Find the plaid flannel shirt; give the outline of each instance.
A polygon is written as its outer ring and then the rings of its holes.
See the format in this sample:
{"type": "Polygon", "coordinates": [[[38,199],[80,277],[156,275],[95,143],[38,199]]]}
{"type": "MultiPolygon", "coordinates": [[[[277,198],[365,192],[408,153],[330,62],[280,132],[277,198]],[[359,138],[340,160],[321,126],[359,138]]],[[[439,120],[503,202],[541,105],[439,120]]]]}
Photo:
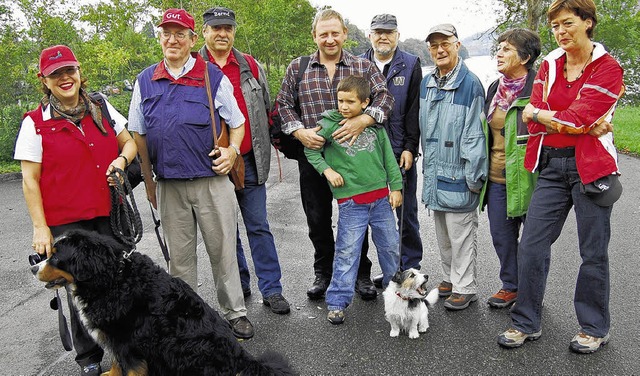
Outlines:
{"type": "Polygon", "coordinates": [[[351,75],[363,76],[369,80],[371,88],[371,103],[364,112],[374,118],[377,123],[383,124],[393,106],[394,100],[386,87],[385,78],[371,61],[357,57],[343,50],[340,61],[336,65],[336,70],[332,82],[328,76],[325,66],[319,62],[319,51],[311,55],[308,67],[299,85],[298,95],[301,112],[300,116],[294,109],[294,99],[293,95],[300,65],[300,58],[294,59],[289,65],[277,98],[279,113],[283,121],[282,131],[288,135],[299,128],[314,128],[322,118],[322,113],[326,110],[336,109],[338,105],[337,98],[337,84],[344,78],[351,75]]]}

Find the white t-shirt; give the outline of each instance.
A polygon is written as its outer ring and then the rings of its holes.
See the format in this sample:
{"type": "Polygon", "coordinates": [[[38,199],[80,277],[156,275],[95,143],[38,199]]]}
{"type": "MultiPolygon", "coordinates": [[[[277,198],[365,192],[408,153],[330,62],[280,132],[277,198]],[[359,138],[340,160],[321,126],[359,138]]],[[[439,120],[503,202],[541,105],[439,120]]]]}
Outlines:
{"type": "MultiPolygon", "coordinates": [[[[34,121],[30,116],[26,116],[22,122],[21,127],[16,142],[14,157],[15,160],[24,160],[38,163],[42,163],[42,136],[36,133],[34,121]]],[[[107,101],[107,108],[112,119],[115,122],[114,129],[117,135],[124,130],[128,120],[122,115],[107,101]]],[[[42,109],[43,121],[51,120],[51,112],[48,106],[42,109]]]]}

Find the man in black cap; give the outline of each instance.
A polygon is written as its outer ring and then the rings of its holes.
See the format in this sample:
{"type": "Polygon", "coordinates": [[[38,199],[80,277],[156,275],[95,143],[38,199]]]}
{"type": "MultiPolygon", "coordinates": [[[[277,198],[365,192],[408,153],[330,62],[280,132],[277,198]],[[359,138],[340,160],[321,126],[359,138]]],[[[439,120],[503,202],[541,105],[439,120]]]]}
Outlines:
{"type": "MultiPolygon", "coordinates": [[[[371,24],[369,36],[372,48],[360,56],[375,63],[385,77],[388,90],[393,95],[395,100],[393,109],[385,127],[388,133],[396,159],[400,167],[406,171],[406,180],[402,206],[396,209],[399,226],[402,230],[401,236],[400,269],[405,270],[411,268],[420,269],[420,262],[422,258],[423,248],[419,230],[417,198],[417,170],[413,167],[414,161],[418,154],[419,138],[418,112],[419,108],[419,91],[422,74],[420,59],[416,56],[401,50],[397,48],[400,35],[397,28],[397,20],[395,16],[390,14],[380,14],[373,17],[371,24]]],[[[382,273],[372,279],[378,288],[382,288],[382,273]]]]}
{"type": "MultiPolygon", "coordinates": [[[[269,137],[267,112],[270,108],[270,99],[267,80],[264,71],[251,55],[242,53],[233,47],[237,25],[234,10],[222,7],[213,7],[203,14],[203,33],[206,43],[199,52],[203,58],[218,66],[230,80],[234,88],[234,94],[239,107],[245,118],[245,135],[239,146],[239,152],[245,161],[245,188],[235,192],[245,225],[260,291],[263,297],[263,303],[270,307],[271,311],[278,314],[286,314],[290,312],[290,305],[282,295],[281,270],[273,237],[269,227],[266,208],[266,181],[269,175],[271,146],[269,137]]],[[[250,285],[250,275],[238,231],[237,232],[237,257],[243,291],[245,298],[251,294],[250,285]]]]}
{"type": "Polygon", "coordinates": [[[436,66],[433,72],[424,77],[421,86],[419,120],[423,153],[423,188],[422,201],[433,214],[444,279],[438,286],[440,296],[448,296],[443,305],[449,310],[463,310],[477,299],[476,262],[479,194],[487,175],[488,163],[487,159],[486,140],[482,127],[484,98],[484,90],[480,81],[467,67],[459,56],[460,44],[455,26],[449,24],[440,24],[431,29],[426,39],[432,59],[436,66]]]}

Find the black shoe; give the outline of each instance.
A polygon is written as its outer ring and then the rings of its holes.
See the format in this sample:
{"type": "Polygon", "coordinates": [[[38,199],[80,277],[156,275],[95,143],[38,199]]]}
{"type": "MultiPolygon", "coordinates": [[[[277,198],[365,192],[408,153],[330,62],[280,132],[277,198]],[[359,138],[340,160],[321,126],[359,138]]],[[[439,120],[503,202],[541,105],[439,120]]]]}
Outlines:
{"type": "Polygon", "coordinates": [[[377,295],[377,291],[373,283],[369,277],[359,277],[356,281],[355,290],[360,296],[362,300],[372,300],[376,299],[377,295]]]}
{"type": "Polygon", "coordinates": [[[324,276],[316,276],[315,280],[312,286],[307,290],[307,294],[310,299],[314,300],[318,300],[323,298],[328,287],[330,282],[330,279],[324,276]]]}
{"type": "Polygon", "coordinates": [[[102,373],[102,371],[100,363],[93,363],[85,366],[81,366],[80,376],[100,376],[102,373]]]}
{"type": "Polygon", "coordinates": [[[244,298],[251,296],[252,292],[250,287],[242,287],[243,295],[244,298]]]}
{"type": "Polygon", "coordinates": [[[374,276],[372,280],[375,287],[380,289],[382,288],[383,280],[383,274],[379,274],[379,275],[374,276]]]}
{"type": "Polygon", "coordinates": [[[290,312],[290,304],[280,293],[276,293],[270,296],[263,299],[263,304],[269,307],[273,313],[280,314],[286,314],[290,312]]]}
{"type": "Polygon", "coordinates": [[[253,326],[246,316],[242,316],[234,319],[229,320],[232,330],[233,334],[236,338],[243,339],[251,339],[254,335],[254,330],[253,326]]]}

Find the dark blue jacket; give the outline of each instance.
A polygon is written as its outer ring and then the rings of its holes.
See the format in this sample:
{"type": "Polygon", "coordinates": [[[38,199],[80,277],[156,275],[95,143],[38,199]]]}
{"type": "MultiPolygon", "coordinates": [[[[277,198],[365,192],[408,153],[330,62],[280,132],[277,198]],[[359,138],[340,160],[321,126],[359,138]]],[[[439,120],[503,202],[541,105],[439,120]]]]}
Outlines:
{"type": "MultiPolygon", "coordinates": [[[[389,91],[394,97],[395,103],[385,127],[389,135],[392,147],[397,159],[404,150],[410,151],[413,155],[417,157],[419,142],[419,126],[418,122],[419,100],[419,89],[422,76],[420,61],[418,57],[409,53],[396,49],[386,75],[386,84],[389,91]]],[[[374,62],[374,53],[372,48],[360,56],[374,62]]]]}
{"type": "MultiPolygon", "coordinates": [[[[150,158],[153,163],[154,171],[159,179],[186,179],[215,176],[209,154],[213,148],[213,135],[206,87],[172,83],[168,78],[152,79],[157,63],[141,72],[138,77],[138,83],[141,95],[141,107],[147,129],[146,138],[150,158]]],[[[214,98],[224,73],[212,64],[206,64],[208,68],[212,91],[214,98]]],[[[220,129],[218,113],[214,112],[218,134],[220,129]]]]}

